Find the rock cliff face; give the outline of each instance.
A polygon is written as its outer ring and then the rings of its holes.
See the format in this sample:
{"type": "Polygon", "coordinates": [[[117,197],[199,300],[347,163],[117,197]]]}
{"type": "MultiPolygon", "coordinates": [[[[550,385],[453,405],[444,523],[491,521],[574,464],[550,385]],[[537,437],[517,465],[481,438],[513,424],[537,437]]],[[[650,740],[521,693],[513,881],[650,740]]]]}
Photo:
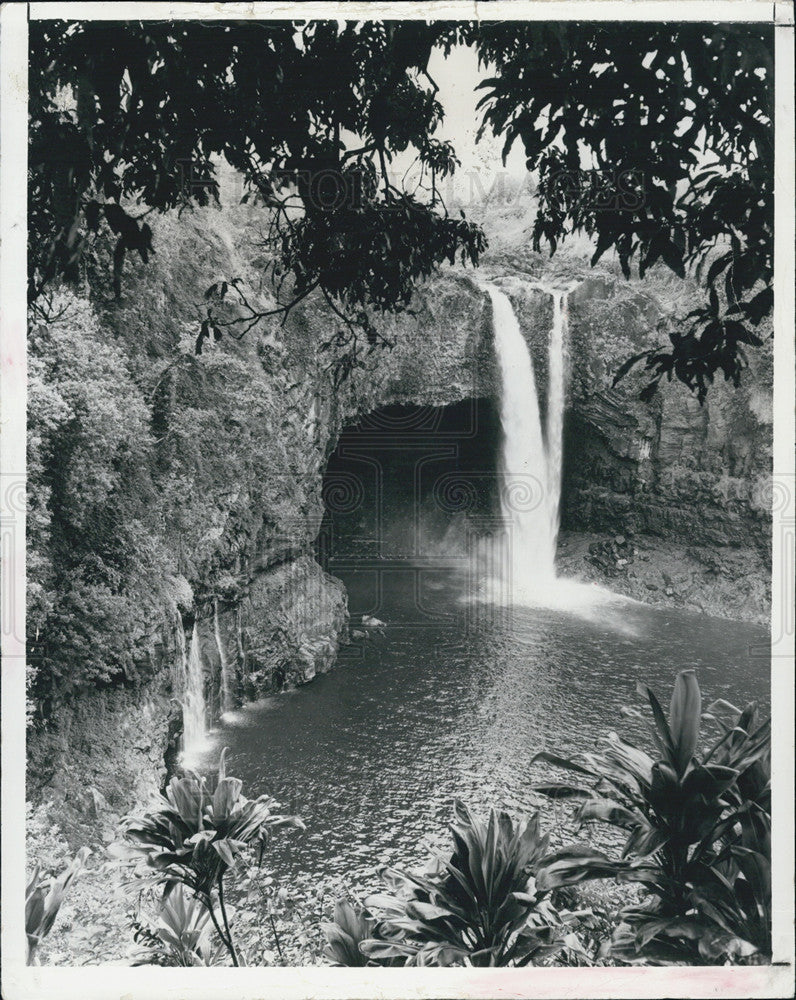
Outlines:
{"type": "MultiPolygon", "coordinates": [[[[134,796],[159,782],[176,757],[180,725],[181,671],[186,635],[196,622],[209,725],[222,713],[222,674],[231,705],[309,680],[333,665],[348,617],[344,586],[320,568],[312,552],[324,513],[323,470],[344,425],[384,405],[409,402],[436,406],[497,392],[486,297],[465,277],[451,270],[428,283],[415,298],[412,314],[386,319],[380,328],[396,347],[366,353],[339,391],[332,382],[333,362],[340,352],[320,346],[338,333],[334,315],[315,297],[295,307],[284,326],[267,320],[239,340],[229,335],[194,352],[205,289],[213,277],[243,276],[250,302],[261,310],[273,304],[258,284],[257,265],[245,265],[235,239],[249,247],[252,237],[243,219],[231,228],[228,215],[208,210],[188,220],[159,219],[155,235],[159,266],[133,265],[125,274],[121,301],[106,298],[107,248],[97,248],[92,294],[66,295],[66,318],[36,327],[30,422],[34,525],[30,610],[33,726],[29,735],[31,773],[45,776],[35,787],[51,787],[69,773],[70,748],[96,730],[116,730],[116,742],[101,746],[96,764],[124,776],[123,786],[134,796]],[[118,512],[128,547],[105,559],[110,537],[91,539],[79,564],[61,569],[81,530],[98,532],[110,518],[105,511],[118,512]],[[137,760],[135,743],[144,726],[159,765],[140,766],[141,782],[130,780],[122,760],[137,760]],[[126,425],[113,436],[96,416],[98,399],[126,425]],[[102,519],[89,504],[94,480],[102,519]],[[80,573],[99,559],[89,585],[80,573]],[[88,592],[97,612],[80,610],[88,592]],[[62,588],[70,575],[79,581],[67,595],[62,588]],[[45,637],[56,633],[62,640],[48,648],[45,637]],[[114,727],[114,710],[130,722],[114,727]],[[150,696],[157,720],[142,706],[150,696]],[[138,507],[127,499],[146,497],[138,507]],[[86,364],[70,363],[76,353],[86,364]]],[[[243,311],[233,305],[224,315],[233,319],[243,311]]]]}
{"type": "Polygon", "coordinates": [[[739,390],[718,381],[702,406],[679,382],[666,385],[648,405],[635,398],[640,375],[613,390],[605,384],[622,350],[630,354],[648,347],[650,336],[665,314],[659,300],[628,296],[626,289],[605,284],[599,296],[594,288],[578,289],[571,299],[573,366],[573,399],[568,439],[574,460],[566,465],[565,522],[568,527],[619,531],[628,529],[699,546],[757,547],[764,553],[771,542],[767,490],[771,469],[772,419],[770,407],[771,357],[764,347],[754,359],[754,366],[739,390]],[[602,339],[593,335],[602,327],[611,329],[611,339],[620,340],[607,357],[602,339]]]}
{"type": "MultiPolygon", "coordinates": [[[[112,344],[112,372],[123,372],[145,417],[139,436],[147,438],[133,474],[122,480],[108,504],[145,483],[151,503],[141,518],[148,545],[124,585],[137,597],[126,633],[116,623],[117,644],[135,650],[130,662],[149,665],[103,682],[107,689],[63,692],[56,684],[33,709],[40,719],[31,736],[31,767],[50,788],[63,780],[68,754],[88,740],[132,796],[162,779],[179,738],[179,638],[174,632],[196,620],[210,720],[231,704],[309,680],[332,667],[345,629],[347,604],[343,585],[321,569],[311,553],[324,513],[323,470],[344,426],[380,407],[398,403],[436,406],[498,394],[489,300],[468,275],[448,269],[417,293],[412,314],[384,319],[379,328],[396,346],[367,353],[339,390],[332,377],[336,320],[322,302],[311,298],[295,307],[284,326],[267,320],[239,340],[226,336],[193,353],[208,280],[241,276],[256,309],[270,305],[257,273],[263,262],[243,260],[253,238],[249,221],[208,209],[185,222],[162,218],[156,228],[157,266],[136,265],[126,274],[122,301],[108,301],[100,291],[79,300],[80,329],[66,331],[88,345],[112,344]],[[113,732],[106,744],[95,735],[113,732]]],[[[707,610],[764,616],[768,525],[765,488],[770,464],[770,359],[760,358],[755,379],[740,392],[717,387],[702,409],[679,387],[668,387],[650,404],[638,403],[638,374],[611,388],[612,373],[625,357],[657,341],[667,287],[656,293],[570,261],[563,273],[547,272],[536,257],[527,268],[497,260],[484,270],[510,293],[529,342],[540,382],[547,380],[546,343],[552,312],[550,294],[534,283],[569,287],[569,386],[563,502],[567,570],[588,576],[617,578],[616,586],[648,599],[686,599],[684,586],[645,585],[644,560],[589,549],[598,534],[633,536],[678,546],[708,575],[755,575],[751,609],[718,595],[707,610]]],[[[50,485],[36,494],[42,525],[33,581],[47,597],[36,604],[43,628],[58,602],[42,566],[58,548],[50,485]]],[[[52,398],[55,375],[33,386],[34,450],[65,433],[52,398]]],[[[110,801],[96,758],[87,748],[89,785],[110,801]]],[[[107,250],[97,250],[97,274],[107,273],[107,250]]],[[[117,380],[111,375],[103,392],[112,393],[117,380]]]]}

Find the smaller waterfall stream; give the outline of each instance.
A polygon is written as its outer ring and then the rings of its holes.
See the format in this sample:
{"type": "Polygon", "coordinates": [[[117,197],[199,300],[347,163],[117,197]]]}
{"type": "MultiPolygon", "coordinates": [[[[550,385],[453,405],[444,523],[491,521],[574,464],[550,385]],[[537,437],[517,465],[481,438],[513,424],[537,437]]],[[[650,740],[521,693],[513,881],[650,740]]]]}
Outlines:
{"type": "Polygon", "coordinates": [[[204,677],[199,645],[197,624],[194,622],[185,670],[185,685],[183,693],[183,749],[185,756],[189,758],[202,750],[207,740],[206,712],[204,690],[204,677]]]}
{"type": "MultiPolygon", "coordinates": [[[[174,630],[176,650],[176,658],[173,683],[175,691],[179,692],[183,699],[184,705],[184,694],[187,688],[188,664],[184,626],[180,611],[175,608],[175,617],[174,630]]],[[[184,715],[183,717],[183,729],[184,727],[184,715]]]]}
{"type": "Polygon", "coordinates": [[[227,658],[220,630],[217,600],[214,604],[214,633],[220,664],[221,710],[222,714],[228,712],[232,707],[231,682],[228,658],[227,658]]]}
{"type": "Polygon", "coordinates": [[[563,459],[563,434],[565,391],[565,349],[567,334],[567,309],[566,292],[554,289],[551,293],[553,300],[553,317],[549,342],[548,365],[548,385],[546,431],[547,475],[547,510],[553,547],[553,558],[555,558],[555,548],[560,522],[560,505],[563,459]]]}

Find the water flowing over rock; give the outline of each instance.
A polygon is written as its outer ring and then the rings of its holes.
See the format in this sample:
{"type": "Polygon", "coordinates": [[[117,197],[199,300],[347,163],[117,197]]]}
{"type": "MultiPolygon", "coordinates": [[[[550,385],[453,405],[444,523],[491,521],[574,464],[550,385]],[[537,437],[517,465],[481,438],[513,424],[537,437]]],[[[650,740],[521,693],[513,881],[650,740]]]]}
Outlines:
{"type": "Polygon", "coordinates": [[[567,333],[567,311],[566,292],[553,289],[552,294],[554,307],[549,346],[549,375],[547,401],[546,436],[548,496],[547,510],[550,521],[550,533],[555,545],[560,523],[560,505],[563,464],[563,437],[565,398],[565,356],[567,333]]]}
{"type": "Polygon", "coordinates": [[[183,747],[185,755],[188,759],[201,749],[207,737],[207,726],[204,687],[204,678],[197,623],[194,621],[186,666],[186,680],[183,699],[184,740],[183,747]]]}
{"type": "Polygon", "coordinates": [[[498,561],[501,572],[496,580],[494,556],[488,559],[485,594],[503,603],[554,607],[589,616],[595,606],[622,599],[604,588],[557,576],[556,563],[563,460],[563,435],[565,400],[566,291],[544,288],[540,289],[552,298],[552,316],[548,335],[546,416],[543,433],[538,388],[532,355],[509,296],[492,284],[487,289],[493,304],[495,348],[502,379],[500,409],[503,438],[501,462],[501,512],[504,525],[504,551],[498,561]]]}
{"type": "Polygon", "coordinates": [[[493,305],[495,346],[502,377],[500,414],[503,431],[501,508],[507,531],[508,557],[512,587],[515,592],[555,578],[555,543],[557,512],[550,509],[555,496],[551,488],[551,478],[559,479],[560,469],[553,470],[543,437],[535,377],[531,357],[508,296],[495,286],[488,286],[493,305]]]}
{"type": "Polygon", "coordinates": [[[220,632],[218,612],[218,602],[214,600],[213,612],[214,636],[220,663],[221,713],[228,712],[233,706],[231,684],[231,675],[229,661],[224,647],[224,643],[220,632]]]}
{"type": "MultiPolygon", "coordinates": [[[[574,259],[551,262],[524,250],[486,260],[480,273],[510,300],[500,305],[461,268],[446,268],[418,287],[409,313],[379,318],[380,329],[396,349],[366,353],[345,384],[335,391],[328,372],[334,351],[323,351],[338,322],[317,295],[298,304],[283,327],[276,318],[239,341],[226,337],[194,356],[196,308],[214,275],[240,274],[257,309],[272,306],[257,255],[259,217],[242,206],[152,219],[159,253],[154,266],[130,261],[123,298],[115,302],[73,294],[72,311],[37,342],[28,416],[31,439],[31,586],[28,619],[32,636],[66,634],[72,612],[55,588],[57,560],[83,525],[117,521],[96,515],[117,507],[141,557],[124,563],[117,594],[100,589],[85,646],[62,645],[54,677],[73,677],[74,660],[99,649],[93,669],[111,693],[93,696],[89,686],[41,689],[31,708],[43,725],[30,731],[30,756],[39,775],[68,766],[93,711],[112,732],[112,712],[127,723],[151,695],[158,731],[145,755],[123,746],[112,761],[105,746],[86,749],[91,767],[116,769],[121,784],[139,790],[125,760],[145,759],[147,773],[157,773],[167,737],[190,701],[186,744],[238,703],[309,681],[332,666],[348,620],[345,588],[321,568],[314,550],[325,508],[323,472],[344,428],[383,406],[442,407],[468,400],[502,398],[492,315],[507,306],[526,352],[535,397],[533,474],[546,489],[545,506],[527,514],[547,521],[529,534],[540,547],[535,570],[552,579],[559,516],[558,572],[601,582],[645,600],[758,621],[766,619],[770,554],[771,345],[756,351],[740,390],[716,383],[702,409],[679,385],[666,386],[649,404],[637,400],[646,375],[635,371],[613,388],[613,374],[624,359],[662,341],[656,325],[667,315],[685,315],[696,303],[693,290],[651,278],[640,284],[574,259]],[[104,357],[105,367],[90,365],[95,393],[121,415],[119,434],[136,418],[135,433],[121,438],[115,450],[65,446],[75,432],[68,406],[54,403],[82,391],[86,371],[69,363],[78,348],[87,358],[104,357]],[[85,451],[92,455],[92,488],[70,496],[75,524],[53,517],[44,457],[60,454],[64,484],[85,482],[85,451]],[[194,642],[175,627],[174,606],[196,625],[194,642]],[[589,546],[620,534],[628,543],[592,553],[589,546]],[[663,550],[676,554],[676,568],[660,557],[663,550]],[[119,461],[135,443],[135,461],[119,461]]],[[[528,392],[517,404],[532,409],[528,392]]],[[[81,590],[73,607],[85,607],[81,590]]]]}

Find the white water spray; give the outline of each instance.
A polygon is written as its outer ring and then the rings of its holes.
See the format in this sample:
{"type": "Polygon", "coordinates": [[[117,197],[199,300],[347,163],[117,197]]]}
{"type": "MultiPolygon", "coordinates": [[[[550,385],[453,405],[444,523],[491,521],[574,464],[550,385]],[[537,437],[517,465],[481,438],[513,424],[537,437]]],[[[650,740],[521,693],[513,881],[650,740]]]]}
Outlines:
{"type": "Polygon", "coordinates": [[[185,685],[183,693],[183,752],[188,759],[203,749],[207,742],[206,713],[204,693],[204,677],[199,645],[197,624],[194,622],[185,670],[185,685]]]}

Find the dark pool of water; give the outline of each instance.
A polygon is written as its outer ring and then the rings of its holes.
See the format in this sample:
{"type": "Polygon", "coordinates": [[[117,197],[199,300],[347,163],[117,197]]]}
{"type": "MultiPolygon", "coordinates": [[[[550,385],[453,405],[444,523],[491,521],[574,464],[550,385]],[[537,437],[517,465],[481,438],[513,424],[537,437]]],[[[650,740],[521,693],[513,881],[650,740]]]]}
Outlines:
{"type": "Polygon", "coordinates": [[[655,688],[665,705],[677,670],[695,667],[706,703],[720,696],[740,705],[753,699],[769,705],[768,637],[763,628],[631,603],[596,610],[590,617],[542,609],[475,610],[459,600],[463,582],[455,573],[405,568],[380,572],[381,588],[377,596],[372,572],[335,569],[348,586],[352,614],[374,613],[387,622],[386,630],[343,650],[337,668],[304,687],[245,708],[213,735],[215,747],[200,763],[200,770],[211,771],[222,745],[230,748],[229,771],[244,779],[246,795],[270,792],[308,824],[305,834],[276,837],[268,854],[282,878],[331,876],[360,886],[371,881],[380,865],[423,859],[422,839],[444,836],[454,796],[482,809],[493,803],[523,813],[534,806],[528,785],[545,776],[542,766],[531,766],[532,755],[543,748],[571,751],[593,747],[600,736],[613,728],[646,742],[644,724],[619,714],[623,704],[643,706],[634,688],[642,679],[655,688]]]}

